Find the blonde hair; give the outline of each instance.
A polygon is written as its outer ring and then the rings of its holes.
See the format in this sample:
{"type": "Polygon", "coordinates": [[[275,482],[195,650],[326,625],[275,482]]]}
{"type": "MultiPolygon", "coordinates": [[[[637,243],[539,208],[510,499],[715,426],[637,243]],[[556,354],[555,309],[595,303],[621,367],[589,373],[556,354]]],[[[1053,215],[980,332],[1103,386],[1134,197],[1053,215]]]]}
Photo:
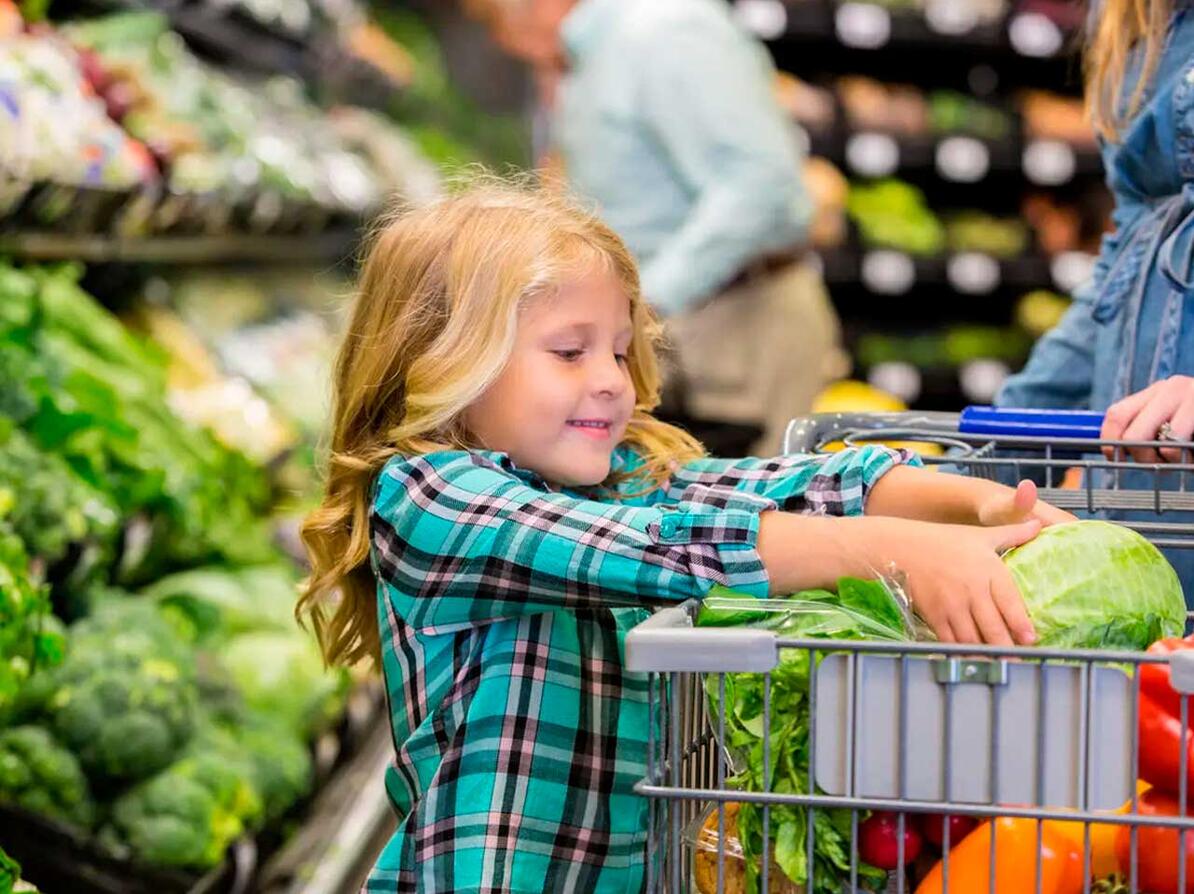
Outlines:
{"type": "MultiPolygon", "coordinates": [[[[463,424],[464,411],[502,372],[514,344],[519,309],[529,298],[548,293],[568,278],[598,263],[615,276],[630,300],[633,331],[627,364],[637,403],[624,440],[645,460],[638,477],[647,489],[662,485],[676,463],[703,454],[700,444],[687,433],[650,416],[660,397],[660,375],[656,352],[662,328],[642,298],[636,265],[620,238],[592,214],[563,197],[526,185],[490,180],[421,208],[394,213],[380,222],[370,237],[357,294],[335,367],[330,453],[322,502],[302,524],[302,537],[312,568],[295,612],[315,629],[327,662],[349,664],[380,656],[375,584],[369,563],[371,489],[377,475],[391,457],[480,448],[463,424]]],[[[625,479],[614,474],[605,484],[611,486],[625,479]]]]}
{"type": "Polygon", "coordinates": [[[1125,126],[1138,110],[1159,63],[1164,48],[1172,9],[1171,0],[1102,0],[1102,6],[1089,41],[1084,60],[1086,104],[1088,114],[1097,133],[1112,142],[1119,139],[1125,126]],[[1143,53],[1139,76],[1125,104],[1122,96],[1127,70],[1134,48],[1143,43],[1143,53]]]}

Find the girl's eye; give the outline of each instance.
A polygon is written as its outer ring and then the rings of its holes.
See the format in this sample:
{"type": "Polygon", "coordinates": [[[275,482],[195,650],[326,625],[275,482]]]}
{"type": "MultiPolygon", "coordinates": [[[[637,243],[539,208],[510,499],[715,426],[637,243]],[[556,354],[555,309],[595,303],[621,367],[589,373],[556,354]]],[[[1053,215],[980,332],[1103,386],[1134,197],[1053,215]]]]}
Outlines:
{"type": "Polygon", "coordinates": [[[628,363],[628,354],[615,354],[616,359],[618,363],[623,365],[628,363]]]}
{"type": "Polygon", "coordinates": [[[563,350],[556,350],[552,352],[566,362],[572,362],[580,358],[583,352],[581,349],[565,349],[563,350]]]}

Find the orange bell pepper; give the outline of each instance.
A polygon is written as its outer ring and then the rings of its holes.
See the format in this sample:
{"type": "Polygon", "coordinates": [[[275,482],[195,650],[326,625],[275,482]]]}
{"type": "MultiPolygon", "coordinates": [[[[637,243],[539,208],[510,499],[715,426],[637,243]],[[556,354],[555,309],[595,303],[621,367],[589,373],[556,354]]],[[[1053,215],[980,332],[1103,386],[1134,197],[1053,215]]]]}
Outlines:
{"type": "MultiPolygon", "coordinates": [[[[1119,831],[1124,826],[1105,823],[1090,823],[1091,870],[1090,876],[1093,881],[1115,874],[1128,872],[1128,867],[1122,864],[1117,853],[1117,838],[1119,831]]],[[[1085,844],[1084,823],[1076,821],[1046,821],[1046,827],[1063,835],[1071,840],[1078,849],[1080,854],[1084,854],[1085,844]]],[[[1123,815],[1131,811],[1131,803],[1130,799],[1113,813],[1123,815]]],[[[1137,782],[1137,796],[1150,789],[1150,785],[1142,780],[1137,782]]]]}
{"type": "Polygon", "coordinates": [[[949,852],[949,885],[945,887],[943,862],[939,861],[916,889],[916,894],[1023,894],[1035,891],[1038,857],[1041,869],[1041,894],[1079,894],[1083,889],[1083,852],[1070,838],[1045,824],[1041,831],[1040,851],[1038,856],[1036,820],[1006,817],[983,823],[949,852]],[[994,889],[990,888],[991,830],[996,836],[994,889]]]}

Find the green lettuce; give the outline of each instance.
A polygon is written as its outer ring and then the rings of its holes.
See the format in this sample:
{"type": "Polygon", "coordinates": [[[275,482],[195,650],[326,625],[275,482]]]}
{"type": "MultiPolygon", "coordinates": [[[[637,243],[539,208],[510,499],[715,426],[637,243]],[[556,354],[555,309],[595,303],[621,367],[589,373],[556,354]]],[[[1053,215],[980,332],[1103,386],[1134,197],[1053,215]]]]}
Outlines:
{"type": "Polygon", "coordinates": [[[1004,559],[1020,590],[1042,646],[1068,648],[1145,649],[1158,638],[1182,634],[1186,617],[1186,605],[1178,576],[1161,552],[1142,535],[1125,527],[1104,521],[1089,520],[1048,527],[1031,541],[1009,552],[1004,559]]]}
{"type": "MultiPolygon", "coordinates": [[[[696,620],[698,626],[744,625],[768,629],[785,638],[906,641],[913,638],[906,610],[882,582],[846,578],[838,581],[836,593],[825,590],[804,591],[786,599],[757,599],[717,587],[703,602],[696,620]]],[[[845,809],[816,810],[811,814],[805,807],[777,805],[770,810],[771,853],[785,875],[804,890],[811,873],[816,894],[838,894],[849,881],[851,812],[845,809]],[[808,822],[813,824],[813,866],[808,866],[808,822]]],[[[770,791],[783,794],[809,793],[809,652],[803,649],[780,649],[780,664],[771,672],[770,791]]],[[[765,791],[763,694],[764,678],[761,674],[733,673],[725,675],[726,749],[732,758],[735,774],[729,784],[744,791],[765,791]]],[[[746,869],[746,891],[758,892],[763,841],[762,814],[759,806],[743,803],[738,813],[739,833],[746,869]]],[[[862,863],[858,864],[858,882],[861,890],[882,890],[887,873],[862,863]]],[[[711,716],[720,715],[720,677],[711,675],[705,681],[711,716]]]]}

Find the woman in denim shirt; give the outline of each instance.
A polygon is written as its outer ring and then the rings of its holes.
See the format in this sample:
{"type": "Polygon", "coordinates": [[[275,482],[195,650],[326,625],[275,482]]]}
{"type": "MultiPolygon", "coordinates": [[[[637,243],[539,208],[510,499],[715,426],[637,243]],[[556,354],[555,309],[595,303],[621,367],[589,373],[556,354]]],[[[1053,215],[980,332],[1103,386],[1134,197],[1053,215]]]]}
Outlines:
{"type": "MultiPolygon", "coordinates": [[[[1092,278],[1075,293],[1073,305],[1057,327],[1040,340],[1024,370],[1007,381],[996,402],[1009,407],[1106,410],[1103,438],[1133,440],[1191,440],[1194,435],[1194,241],[1194,13],[1188,0],[1107,0],[1092,11],[1093,36],[1086,57],[1088,107],[1100,140],[1107,181],[1115,197],[1114,230],[1105,237],[1092,278]]],[[[1194,549],[1168,552],[1181,575],[1189,603],[1194,599],[1194,549]]],[[[1152,472],[1126,473],[1120,481],[1123,487],[1152,490],[1152,472]]],[[[1177,461],[1177,451],[1134,451],[1140,462],[1177,461]]],[[[1164,489],[1179,487],[1178,475],[1161,475],[1164,489]]],[[[1123,514],[1115,518],[1156,518],[1152,513],[1123,514]]],[[[1096,486],[1109,486],[1109,473],[1103,473],[1096,486]]],[[[1181,521],[1194,521],[1194,515],[1182,514],[1181,521]]]]}

